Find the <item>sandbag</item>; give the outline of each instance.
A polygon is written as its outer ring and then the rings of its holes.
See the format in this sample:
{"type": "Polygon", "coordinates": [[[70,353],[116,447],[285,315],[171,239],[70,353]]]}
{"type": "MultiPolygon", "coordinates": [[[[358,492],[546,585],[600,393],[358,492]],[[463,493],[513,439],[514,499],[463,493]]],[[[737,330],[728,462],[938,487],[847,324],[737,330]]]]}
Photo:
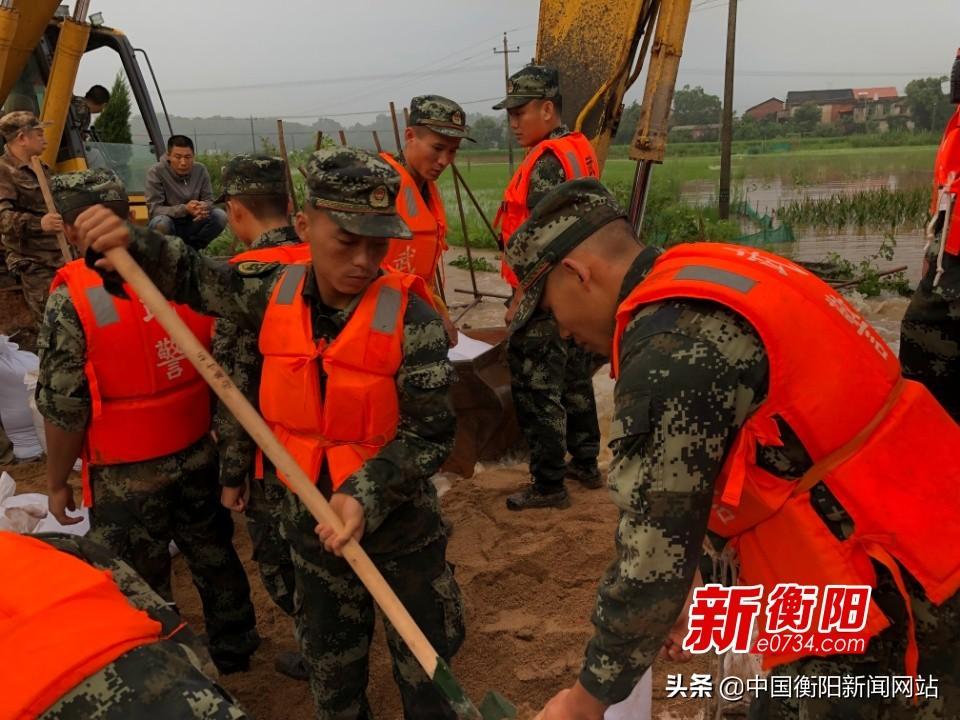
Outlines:
{"type": "Polygon", "coordinates": [[[25,460],[39,457],[43,451],[35,427],[32,413],[29,402],[30,392],[24,382],[25,375],[38,372],[39,360],[35,354],[22,350],[6,336],[0,334],[0,422],[3,426],[5,433],[13,445],[14,454],[17,460],[25,460]]]}

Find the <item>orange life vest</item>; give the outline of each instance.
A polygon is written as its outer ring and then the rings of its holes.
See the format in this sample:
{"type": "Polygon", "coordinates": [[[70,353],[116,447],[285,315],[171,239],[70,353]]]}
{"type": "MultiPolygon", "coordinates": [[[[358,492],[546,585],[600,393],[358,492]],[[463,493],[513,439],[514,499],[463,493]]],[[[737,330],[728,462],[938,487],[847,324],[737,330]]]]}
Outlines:
{"type": "Polygon", "coordinates": [[[931,215],[935,216],[942,211],[948,215],[944,219],[943,240],[946,244],[943,251],[954,256],[960,255],[960,107],[953,115],[947,125],[935,160],[934,175],[934,189],[931,207],[931,215]]]}
{"type": "MultiPolygon", "coordinates": [[[[130,301],[115,297],[107,292],[99,275],[85,265],[83,260],[76,260],[61,268],[55,276],[50,291],[65,283],[83,328],[86,346],[85,373],[91,398],[91,416],[84,439],[84,503],[89,507],[93,502],[87,465],[113,465],[159,458],[185,449],[200,439],[210,428],[210,390],[189,361],[138,298],[131,287],[123,285],[130,301]]],[[[209,350],[213,320],[176,304],[174,309],[209,350]]]]}
{"type": "MultiPolygon", "coordinates": [[[[494,226],[500,230],[502,248],[506,248],[510,238],[519,227],[526,221],[530,214],[527,204],[530,187],[530,176],[537,161],[547,152],[552,152],[561,163],[567,180],[571,180],[583,177],[599,178],[600,166],[593,147],[585,135],[579,132],[573,132],[558,138],[546,139],[532,148],[516,171],[505,191],[503,200],[494,221],[494,226]]],[[[518,287],[519,281],[504,259],[501,261],[501,275],[514,288],[518,287]]]]}
{"type": "Polygon", "coordinates": [[[288,267],[275,286],[260,330],[259,347],[264,359],[260,387],[260,409],[268,424],[308,477],[317,481],[325,461],[335,490],[395,436],[400,416],[395,376],[401,364],[404,320],[409,294],[413,291],[430,303],[429,295],[420,277],[404,273],[384,273],[367,288],[346,325],[331,343],[313,341],[311,309],[302,297],[303,283],[312,265],[305,263],[288,267]],[[321,363],[326,378],[322,389],[317,361],[321,363]]]}
{"type": "Polygon", "coordinates": [[[420,190],[405,167],[388,153],[384,152],[379,155],[397,171],[401,179],[400,189],[397,201],[397,212],[410,228],[413,234],[412,240],[392,240],[384,263],[385,268],[414,274],[422,278],[430,288],[437,288],[437,268],[442,268],[441,255],[448,247],[446,241],[447,223],[444,204],[436,182],[427,182],[429,205],[425,201],[420,190]]]}
{"type": "Polygon", "coordinates": [[[160,640],[161,624],[151,619],[146,612],[134,608],[113,581],[110,573],[96,568],[35,538],[0,531],[0,563],[6,579],[0,585],[0,675],[3,679],[3,691],[0,695],[0,717],[16,720],[28,720],[39,716],[80,683],[130,650],[160,640]]]}
{"type": "MultiPolygon", "coordinates": [[[[730,449],[717,484],[709,528],[729,540],[739,554],[741,583],[763,585],[767,594],[780,582],[807,585],[877,585],[871,558],[889,567],[904,596],[900,564],[921,584],[932,603],[942,603],[960,588],[960,468],[955,449],[960,446],[960,429],[921,384],[903,380],[896,356],[873,329],[839,294],[806,270],[776,255],[735,245],[705,243],[680,246],[661,255],[647,278],[634,289],[618,309],[612,356],[615,376],[619,374],[620,340],[639,306],[678,296],[718,302],[744,317],[758,333],[769,358],[769,396],[743,426],[730,449]],[[781,446],[777,416],[794,431],[815,465],[796,482],[777,477],[756,466],[757,446],[781,446]],[[810,504],[810,488],[823,481],[855,523],[854,535],[842,542],[833,535],[810,504]]],[[[874,636],[890,624],[874,602],[869,611],[864,637],[874,636]]],[[[765,653],[766,668],[792,661],[809,653],[765,653]]],[[[916,652],[911,615],[908,668],[916,671],[916,652]]]]}
{"type": "Polygon", "coordinates": [[[293,264],[310,260],[310,246],[306,243],[298,243],[249,249],[230,258],[230,263],[235,264],[242,262],[277,262],[283,264],[293,264]]]}

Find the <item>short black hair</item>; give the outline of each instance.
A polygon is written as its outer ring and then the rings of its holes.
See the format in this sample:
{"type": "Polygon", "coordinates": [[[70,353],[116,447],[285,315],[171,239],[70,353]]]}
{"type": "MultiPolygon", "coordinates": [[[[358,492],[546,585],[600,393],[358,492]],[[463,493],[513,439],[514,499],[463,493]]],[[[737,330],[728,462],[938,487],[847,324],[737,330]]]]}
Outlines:
{"type": "Polygon", "coordinates": [[[288,215],[289,195],[266,194],[246,195],[239,194],[237,195],[227,195],[226,200],[239,202],[256,218],[261,221],[279,218],[286,218],[288,215]]]}
{"type": "Polygon", "coordinates": [[[106,105],[110,99],[110,93],[103,85],[93,85],[86,93],[85,98],[93,102],[98,105],[106,105]]]}
{"type": "Polygon", "coordinates": [[[193,141],[188,136],[180,134],[175,134],[170,137],[167,142],[167,152],[170,153],[174,147],[189,148],[190,150],[195,152],[193,141]]]}

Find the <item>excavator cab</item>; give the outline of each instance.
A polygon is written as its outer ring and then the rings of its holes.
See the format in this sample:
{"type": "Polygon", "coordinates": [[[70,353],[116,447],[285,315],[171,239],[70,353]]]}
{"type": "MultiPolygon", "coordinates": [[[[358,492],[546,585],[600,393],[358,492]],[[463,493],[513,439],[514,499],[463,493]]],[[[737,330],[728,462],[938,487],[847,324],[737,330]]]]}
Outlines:
{"type": "MultiPolygon", "coordinates": [[[[0,51],[2,113],[26,109],[53,123],[48,133],[49,146],[43,158],[56,172],[70,172],[92,167],[108,167],[119,175],[127,188],[134,217],[139,223],[147,220],[144,190],[146,171],[165,153],[165,140],[136,54],[141,53],[150,68],[145,51],[135,49],[123,33],[104,24],[101,16],[93,15],[90,22],[71,17],[67,7],[48,0],[15,0],[10,8],[0,5],[0,41],[9,43],[5,58],[0,51]],[[92,131],[83,131],[71,102],[74,95],[83,95],[84,89],[74,87],[78,66],[95,55],[99,61],[105,55],[111,56],[108,65],[122,72],[130,91],[132,110],[142,118],[146,135],[136,135],[131,144],[104,142],[92,131]],[[6,37],[1,35],[12,28],[13,32],[6,37]]],[[[99,83],[109,87],[113,79],[112,75],[99,83]]],[[[162,104],[162,97],[154,79],[155,92],[162,104]]]]}

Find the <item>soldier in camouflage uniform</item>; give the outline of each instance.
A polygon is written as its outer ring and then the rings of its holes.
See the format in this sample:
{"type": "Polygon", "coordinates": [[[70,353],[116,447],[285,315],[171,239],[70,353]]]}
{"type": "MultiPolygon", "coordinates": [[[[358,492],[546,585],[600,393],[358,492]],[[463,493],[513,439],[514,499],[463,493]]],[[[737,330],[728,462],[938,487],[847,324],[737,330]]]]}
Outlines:
{"type": "MultiPolygon", "coordinates": [[[[64,694],[39,717],[44,720],[84,720],[95,717],[101,720],[192,718],[207,720],[238,720],[248,717],[228,693],[211,679],[216,677],[216,671],[203,644],[172,607],[149,587],[130,566],[101,546],[88,539],[64,534],[40,534],[35,538],[96,568],[109,572],[113,581],[134,607],[145,611],[162,626],[159,641],[134,648],[89,676],[64,694]]],[[[63,621],[69,624],[72,620],[69,605],[63,607],[63,621]]]]}
{"type": "MultiPolygon", "coordinates": [[[[221,502],[229,509],[244,513],[261,579],[273,601],[288,615],[293,615],[294,571],[289,545],[281,535],[278,497],[272,497],[280,488],[252,478],[256,445],[233,415],[222,403],[218,401],[213,423],[218,442],[220,461],[221,502]]],[[[301,245],[301,241],[289,221],[290,201],[287,193],[284,161],[280,158],[263,156],[239,155],[232,158],[222,171],[223,194],[214,202],[225,203],[228,224],[236,237],[252,250],[301,245]]],[[[216,360],[253,405],[257,407],[262,362],[256,333],[240,329],[231,319],[222,318],[217,321],[211,351],[216,360]]],[[[300,680],[307,680],[306,666],[298,653],[279,653],[276,666],[279,671],[300,680]]]]}
{"type": "Polygon", "coordinates": [[[0,235],[6,254],[6,264],[11,273],[19,278],[25,301],[39,326],[42,319],[44,306],[54,274],[64,261],[55,233],[63,227],[59,214],[48,212],[36,177],[30,163],[32,157],[40,155],[48,145],[42,131],[49,123],[39,121],[32,112],[18,111],[9,113],[0,118],[0,132],[6,143],[5,151],[0,158],[0,235]]]}
{"type": "MultiPolygon", "coordinates": [[[[245,670],[259,642],[248,580],[232,543],[233,525],[229,512],[221,506],[216,482],[217,454],[212,439],[207,435],[182,451],[143,462],[89,466],[90,482],[95,501],[90,511],[90,536],[133,566],[161,596],[172,603],[170,543],[173,539],[184,554],[202,602],[212,655],[221,673],[245,670]]],[[[85,368],[86,344],[84,329],[65,283],[54,290],[47,302],[39,343],[40,368],[36,396],[38,409],[45,418],[48,449],[47,478],[51,511],[63,525],[78,522],[64,512],[74,507],[72,489],[66,484],[76,458],[80,455],[92,411],[92,400],[85,368]]],[[[117,176],[107,169],[57,175],[51,184],[54,199],[65,218],[68,238],[75,239],[73,220],[87,207],[104,202],[117,219],[127,217],[127,195],[117,176]]]]}
{"type": "MultiPolygon", "coordinates": [[[[593,622],[597,631],[589,643],[578,681],[547,704],[544,720],[579,718],[601,720],[605,707],[624,700],[663,647],[674,657],[687,629],[682,615],[699,560],[717,479],[740,427],[767,397],[769,377],[768,355],[756,331],[743,317],[716,303],[682,297],[641,306],[626,327],[620,346],[620,370],[610,439],[615,456],[606,482],[620,513],[617,535],[618,556],[601,579],[593,622]]],[[[506,255],[525,292],[511,307],[512,328],[522,327],[541,305],[555,311],[562,330],[596,353],[610,354],[616,308],[648,275],[660,251],[639,245],[611,194],[596,180],[577,180],[551,191],[512,240],[506,255]],[[547,278],[564,271],[584,276],[584,266],[592,273],[592,304],[557,289],[545,290],[547,278]]],[[[884,705],[864,699],[758,699],[750,709],[754,720],[939,718],[960,717],[960,678],[956,649],[960,636],[960,594],[937,607],[926,600],[922,589],[909,575],[906,580],[917,623],[921,675],[931,674],[940,679],[940,698],[914,706],[904,699],[884,705]]],[[[777,675],[902,675],[907,623],[903,602],[887,569],[876,564],[879,581],[872,597],[891,621],[891,627],[871,640],[867,654],[804,659],[776,668],[777,675]]],[[[783,447],[758,446],[757,465],[784,480],[800,478],[813,463],[793,431],[782,425],[783,447]]],[[[850,537],[853,522],[822,482],[810,491],[814,507],[832,532],[842,538],[850,537]]]]}
{"type": "MultiPolygon", "coordinates": [[[[539,312],[522,330],[511,336],[508,346],[508,362],[511,370],[513,399],[519,422],[530,450],[531,485],[508,498],[507,507],[513,510],[535,507],[568,507],[569,498],[564,487],[564,477],[572,477],[588,488],[601,488],[602,480],[597,465],[600,436],[592,378],[596,362],[592,354],[577,347],[573,341],[559,337],[555,321],[549,313],[539,312]],[[569,464],[564,462],[567,452],[571,457],[569,464]]],[[[533,150],[540,142],[571,135],[559,116],[562,107],[557,70],[545,66],[530,65],[513,74],[509,80],[507,97],[493,108],[508,110],[510,127],[520,145],[533,150]]],[[[531,211],[545,194],[568,179],[563,166],[555,154],[548,150],[536,161],[530,173],[526,206],[531,211]]]]}
{"type": "MultiPolygon", "coordinates": [[[[429,479],[452,449],[456,425],[448,390],[455,373],[447,358],[447,341],[441,320],[429,304],[411,292],[403,321],[402,362],[395,378],[400,411],[396,436],[346,480],[334,494],[326,462],[316,482],[345,523],[343,535],[318,524],[295,494],[280,488],[276,471],[266,462],[265,481],[284,497],[280,506],[284,532],[292,547],[296,574],[294,613],[297,636],[311,672],[310,680],[318,718],[343,720],[372,717],[365,695],[374,618],[373,600],[338,552],[351,536],[356,536],[443,659],[448,660],[456,653],[464,637],[462,596],[445,556],[447,540],[440,518],[437,493],[429,479]]],[[[311,310],[313,340],[331,342],[341,333],[376,274],[390,239],[411,235],[394,210],[399,177],[384,161],[361,150],[341,148],[316,152],[307,164],[308,200],[296,223],[299,236],[309,238],[313,264],[303,283],[302,298],[311,310]],[[344,284],[343,278],[362,271],[366,278],[344,284]]],[[[276,284],[287,270],[278,263],[244,262],[232,265],[201,256],[178,240],[117,223],[106,213],[95,208],[77,221],[86,244],[97,252],[124,245],[168,298],[186,303],[198,311],[232,319],[242,330],[258,333],[276,284]]],[[[388,622],[386,632],[406,718],[451,718],[456,717],[388,622]]]]}

